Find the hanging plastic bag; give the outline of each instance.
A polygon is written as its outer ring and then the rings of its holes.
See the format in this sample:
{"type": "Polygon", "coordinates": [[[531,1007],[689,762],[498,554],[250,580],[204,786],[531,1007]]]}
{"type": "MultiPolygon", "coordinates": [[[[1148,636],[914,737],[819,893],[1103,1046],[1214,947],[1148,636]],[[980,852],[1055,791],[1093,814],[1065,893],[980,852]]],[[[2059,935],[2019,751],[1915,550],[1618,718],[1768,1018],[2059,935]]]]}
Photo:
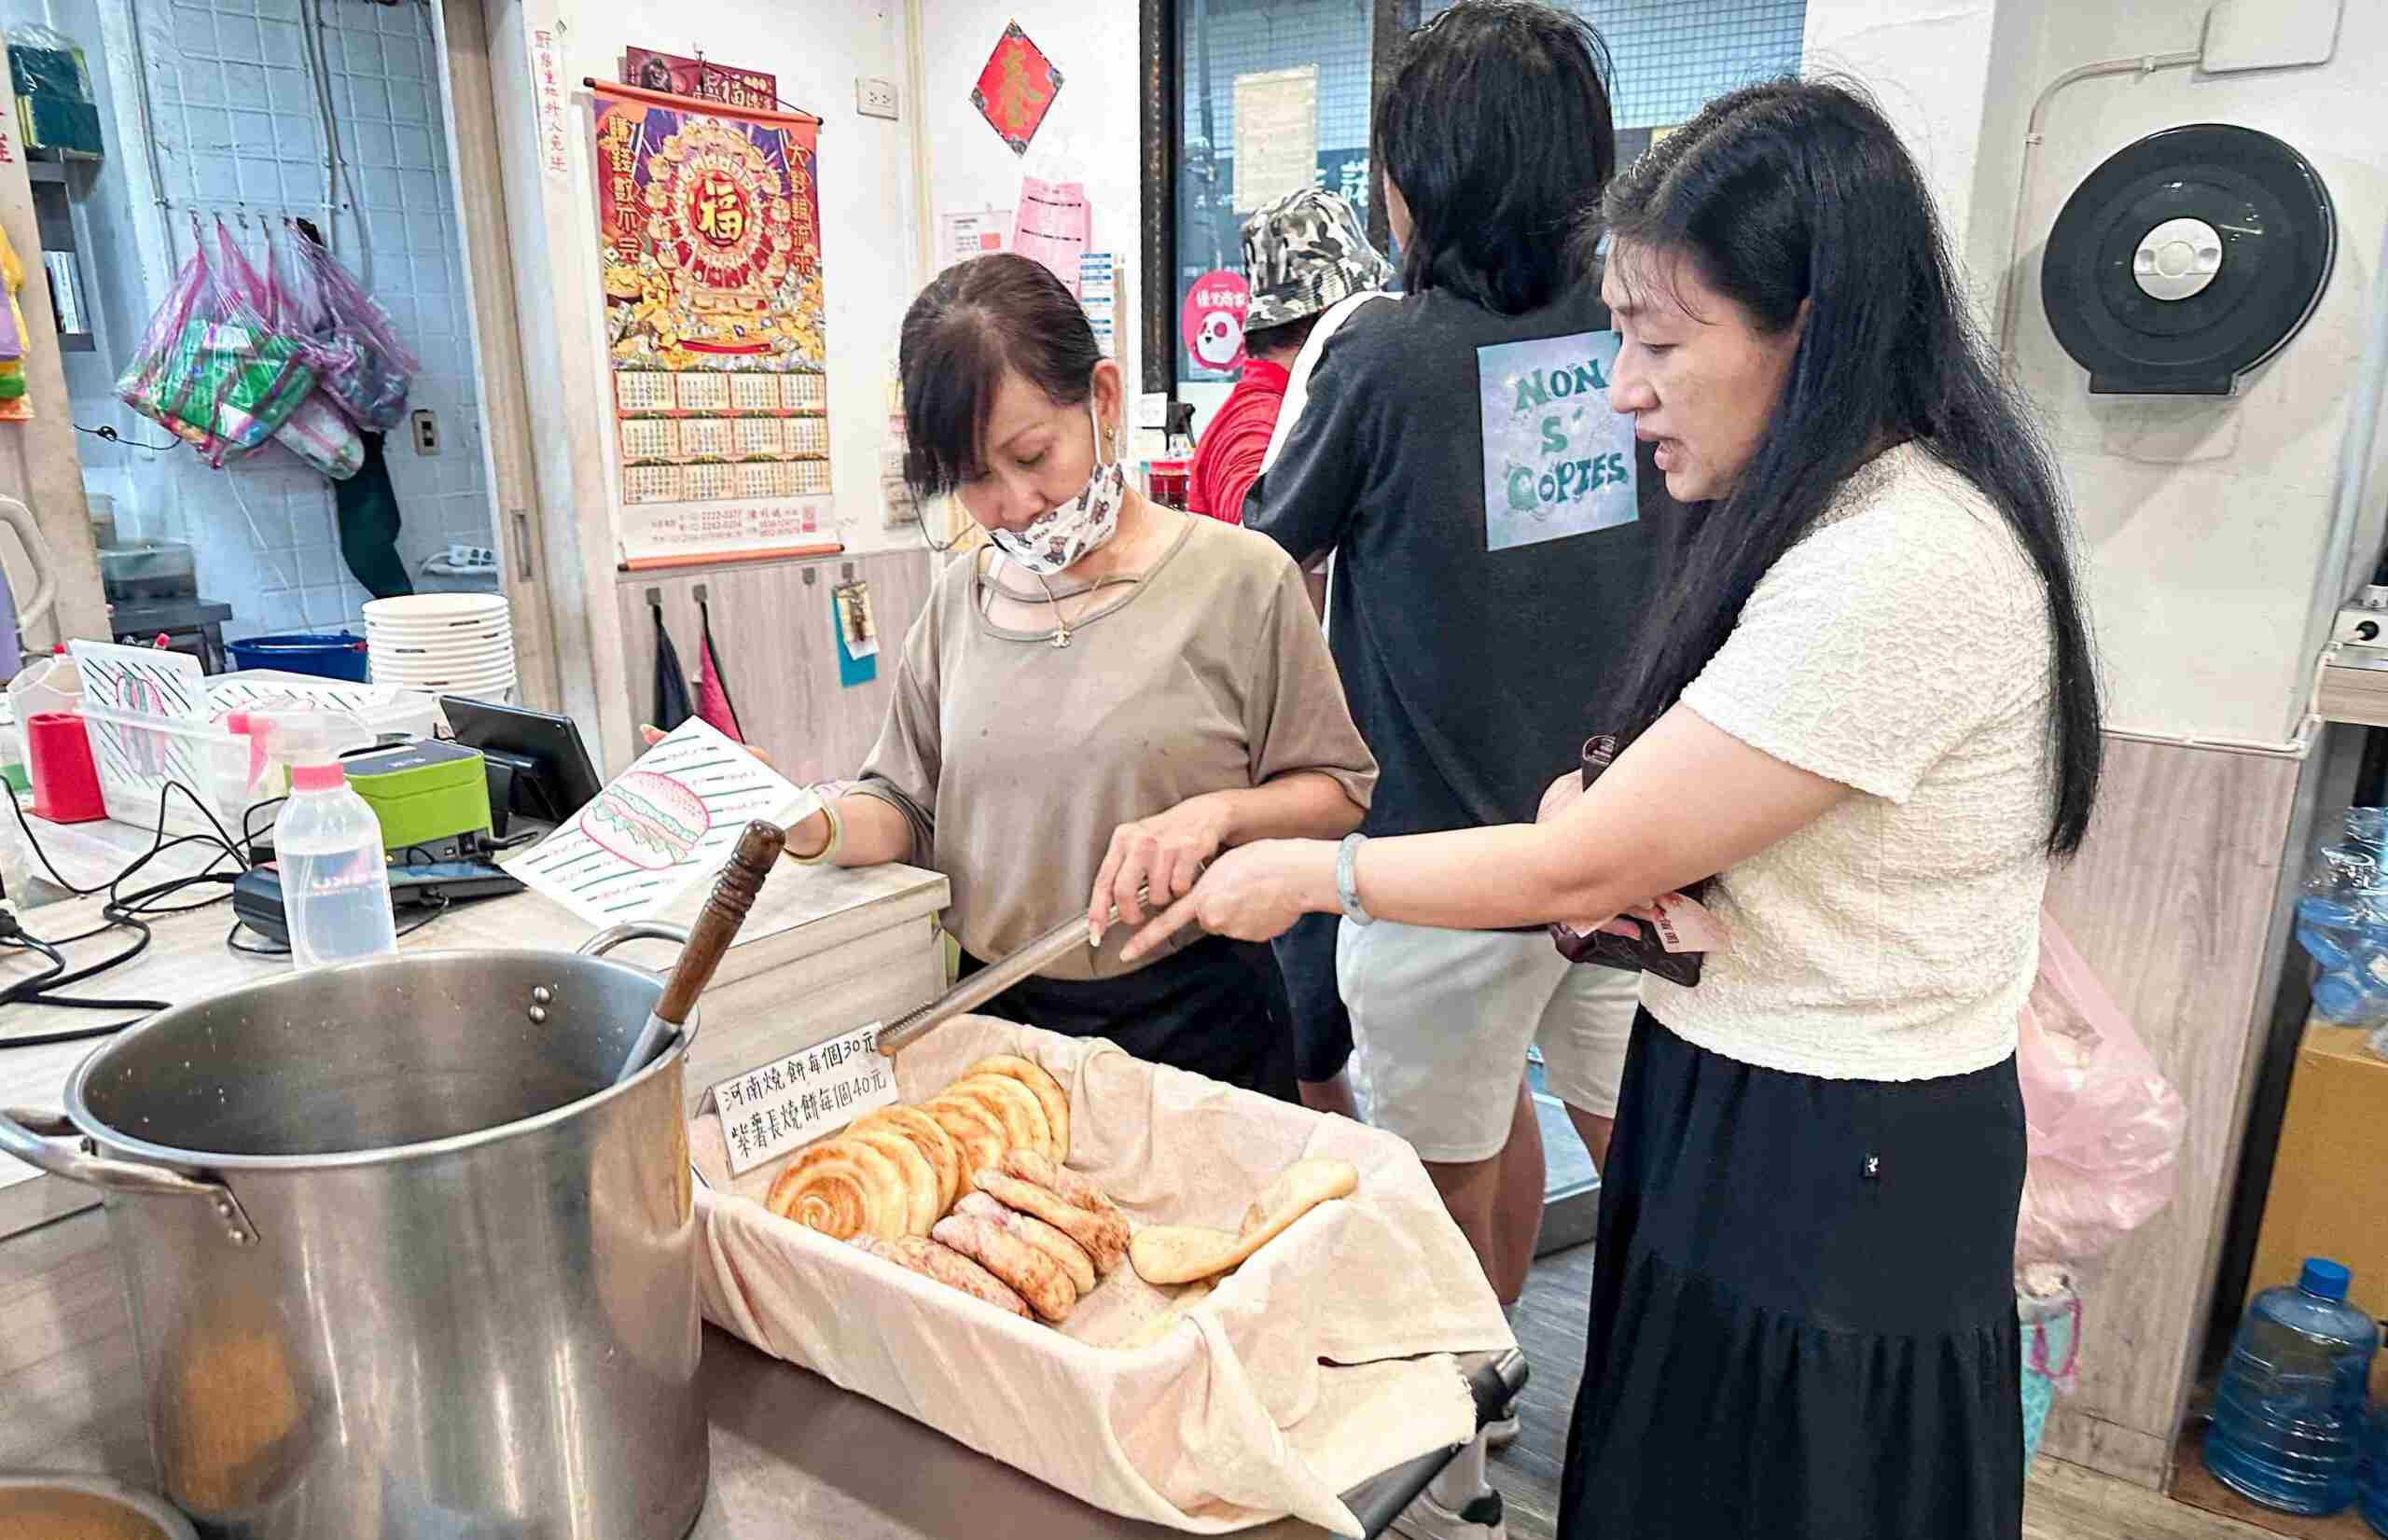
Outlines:
{"type": "Polygon", "coordinates": [[[2099,1255],[2159,1212],[2172,1199],[2187,1110],[2120,1009],[2050,916],[2043,913],[2038,974],[2019,1022],[2018,1065],[2028,1132],[2028,1159],[2017,1240],[2018,1262],[2078,1262],[2099,1255]]]}
{"type": "Polygon", "coordinates": [[[411,381],[421,365],[399,339],[388,314],[327,251],[312,240],[285,238],[277,254],[277,285],[321,320],[316,336],[336,356],[324,367],[322,383],[333,401],[361,428],[386,433],[396,430],[403,421],[411,381]]]}
{"type": "Polygon", "coordinates": [[[262,445],[288,419],[314,386],[313,351],[305,341],[272,327],[259,310],[259,284],[219,219],[212,257],[194,220],[195,252],[158,312],[118,385],[119,398],[194,446],[214,467],[262,445]]]}
{"type": "Polygon", "coordinates": [[[268,324],[281,333],[306,340],[316,370],[316,385],[273,435],[273,439],[307,465],[335,481],[354,477],[364,464],[365,447],[354,424],[340,411],[325,387],[338,370],[353,363],[354,345],[330,337],[319,297],[312,289],[312,279],[302,279],[299,286],[287,286],[286,240],[277,240],[269,229],[267,268],[262,275],[239,254],[234,252],[268,324]]]}

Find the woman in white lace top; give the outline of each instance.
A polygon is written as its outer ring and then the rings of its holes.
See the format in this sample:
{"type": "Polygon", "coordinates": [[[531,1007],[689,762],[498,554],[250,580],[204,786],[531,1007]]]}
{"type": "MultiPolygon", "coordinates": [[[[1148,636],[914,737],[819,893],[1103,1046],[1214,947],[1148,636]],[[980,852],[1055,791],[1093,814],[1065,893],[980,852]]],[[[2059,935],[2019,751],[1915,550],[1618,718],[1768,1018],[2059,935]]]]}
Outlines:
{"type": "MultiPolygon", "coordinates": [[[[1768,1535],[1774,1540],[2015,1540],[2020,1525],[2020,1348],[2009,1278],[2025,1141],[2013,1056],[2048,865],[2080,844],[2100,775],[2099,706],[2062,493],[2048,455],[1976,333],[1921,176],[1880,113],[1846,88],[1785,80],[1725,96],[1618,177],[1604,201],[1603,291],[1623,338],[1610,391],[1699,522],[1621,722],[1584,724],[1629,745],[1589,791],[1562,775],[1536,824],[1368,842],[1275,841],[1229,853],[1138,944],[1191,921],[1243,938],[1276,935],[1303,911],[1489,930],[1559,922],[1637,935],[1652,906],[1704,881],[1712,935],[1694,987],[1645,978],[1604,1189],[1586,1363],[1562,1496],[1562,1536],[1768,1535]]],[[[1586,636],[1582,667],[1604,667],[1608,637],[1586,636]]]]}

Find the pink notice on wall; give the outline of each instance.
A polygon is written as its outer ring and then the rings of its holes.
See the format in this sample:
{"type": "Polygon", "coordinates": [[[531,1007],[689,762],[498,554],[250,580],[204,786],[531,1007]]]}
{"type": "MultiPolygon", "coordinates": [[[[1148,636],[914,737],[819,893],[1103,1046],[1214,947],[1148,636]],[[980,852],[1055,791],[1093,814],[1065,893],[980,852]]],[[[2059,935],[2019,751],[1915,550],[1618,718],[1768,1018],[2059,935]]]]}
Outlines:
{"type": "Polygon", "coordinates": [[[1022,178],[1010,250],[1047,266],[1065,285],[1075,298],[1080,293],[1080,257],[1088,248],[1090,230],[1090,211],[1083,184],[1048,182],[1034,176],[1022,178]]]}

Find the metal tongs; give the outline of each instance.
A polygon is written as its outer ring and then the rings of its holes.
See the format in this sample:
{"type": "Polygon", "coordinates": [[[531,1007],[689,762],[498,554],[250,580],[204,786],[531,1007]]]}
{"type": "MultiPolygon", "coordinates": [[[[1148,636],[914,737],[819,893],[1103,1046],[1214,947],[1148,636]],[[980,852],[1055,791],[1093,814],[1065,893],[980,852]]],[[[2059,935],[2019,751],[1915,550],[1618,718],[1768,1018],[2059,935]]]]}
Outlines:
{"type": "MultiPolygon", "coordinates": [[[[876,1044],[882,1054],[891,1057],[937,1027],[984,1004],[1080,947],[1090,945],[1085,919],[1081,913],[1050,929],[1013,954],[964,979],[935,1001],[902,1017],[881,1032],[876,1044]]],[[[1105,930],[1122,922],[1116,906],[1110,912],[1105,930]]],[[[1139,903],[1149,902],[1149,889],[1139,888],[1139,903]]]]}

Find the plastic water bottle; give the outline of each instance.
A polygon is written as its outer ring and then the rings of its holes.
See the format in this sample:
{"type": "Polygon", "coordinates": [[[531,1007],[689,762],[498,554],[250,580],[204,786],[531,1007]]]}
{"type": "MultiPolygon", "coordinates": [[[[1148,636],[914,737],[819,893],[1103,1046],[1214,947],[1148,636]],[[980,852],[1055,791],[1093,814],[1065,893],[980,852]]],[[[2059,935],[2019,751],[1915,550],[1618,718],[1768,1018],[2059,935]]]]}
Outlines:
{"type": "Polygon", "coordinates": [[[2221,1482],[2258,1503],[2293,1514],[2326,1515],[2342,1510],[2354,1500],[2357,1466],[2365,1436],[2365,1385],[2378,1343],[2378,1325],[2368,1315],[2346,1303],[2349,1270],[2331,1259],[2309,1258],[2297,1285],[2271,1288],[2258,1295],[2246,1311],[2217,1387],[2214,1412],[2203,1451],[2207,1466],[2221,1482]]]}
{"type": "Polygon", "coordinates": [[[291,796],[275,822],[274,848],[293,958],[301,968],[396,952],[395,919],[382,832],[370,806],[348,787],[340,765],[293,766],[291,796]]]}
{"type": "Polygon", "coordinates": [[[2358,1481],[2357,1505],[2359,1513],[2375,1533],[2388,1537],[2388,1407],[2375,1408],[2369,1415],[2365,1457],[2358,1481]]]}
{"type": "Polygon", "coordinates": [[[2310,990],[2314,1013],[2339,1025],[2367,1025],[2388,1020],[2388,931],[2374,915],[2369,898],[2308,895],[2297,905],[2295,933],[2299,943],[2319,966],[2310,990]]]}
{"type": "Polygon", "coordinates": [[[252,743],[252,783],[265,762],[286,764],[292,790],[274,824],[275,861],[294,963],[303,968],[396,953],[396,938],[383,834],[373,808],[349,787],[337,756],[342,748],[371,743],[372,737],[341,713],[266,710],[228,716],[229,730],[247,734],[252,743]]]}

